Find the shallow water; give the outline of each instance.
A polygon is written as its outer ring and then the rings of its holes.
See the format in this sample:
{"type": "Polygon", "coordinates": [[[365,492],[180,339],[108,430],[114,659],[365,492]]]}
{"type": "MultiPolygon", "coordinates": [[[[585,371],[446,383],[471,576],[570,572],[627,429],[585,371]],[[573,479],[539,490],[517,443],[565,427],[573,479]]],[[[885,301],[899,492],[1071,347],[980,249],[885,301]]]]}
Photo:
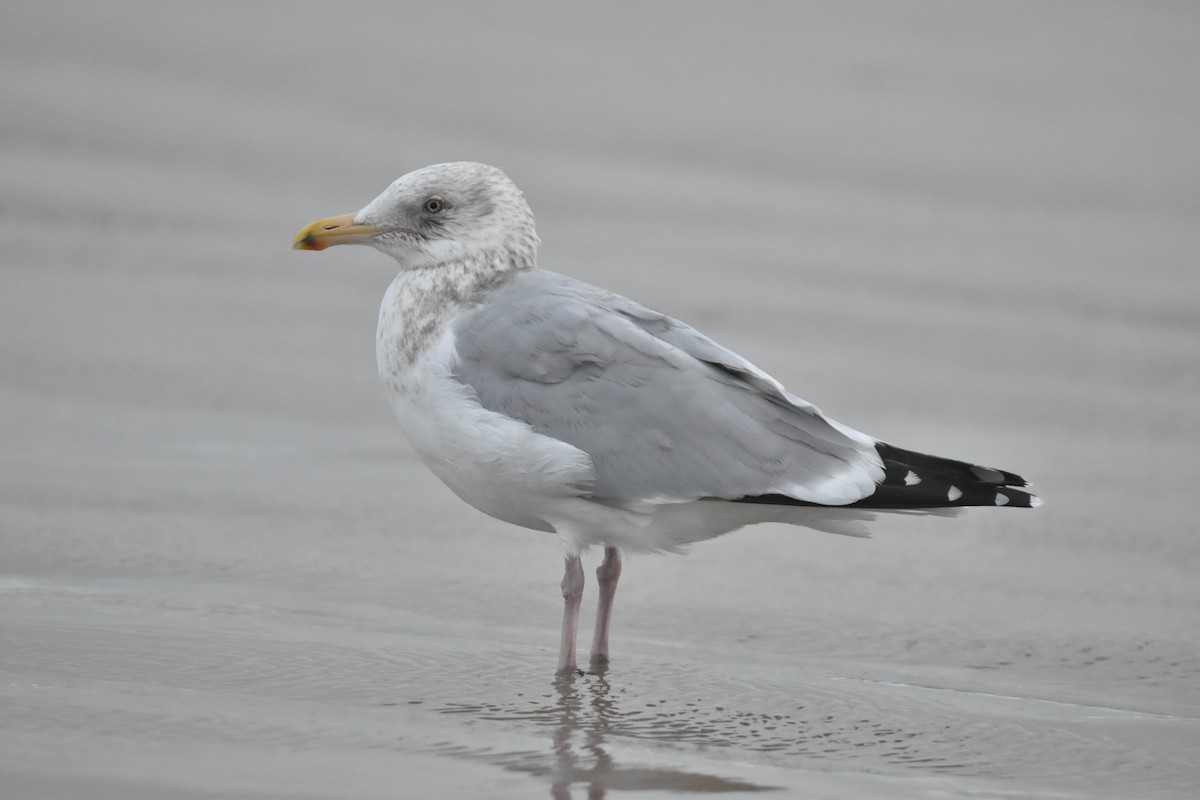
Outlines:
{"type": "Polygon", "coordinates": [[[456,16],[449,8],[202,7],[8,5],[0,33],[0,695],[0,793],[7,797],[603,797],[699,794],[843,797],[1191,797],[1200,783],[1200,587],[1195,515],[1200,272],[1199,186],[1191,8],[1068,5],[997,9],[931,4],[897,10],[841,3],[736,17],[731,6],[622,8],[595,18],[533,6],[456,16]],[[291,233],[311,218],[358,208],[400,172],[453,157],[493,161],[512,173],[538,212],[544,265],[623,292],[695,324],[847,423],[907,446],[991,463],[1032,477],[1048,505],[1035,512],[978,511],[953,519],[882,519],[869,541],[764,525],[698,545],[687,555],[631,558],[618,596],[610,670],[554,681],[561,555],[551,536],[511,528],[464,507],[417,462],[396,431],[374,378],[373,319],[390,272],[381,255],[344,248],[317,256],[286,250],[291,233]]]}

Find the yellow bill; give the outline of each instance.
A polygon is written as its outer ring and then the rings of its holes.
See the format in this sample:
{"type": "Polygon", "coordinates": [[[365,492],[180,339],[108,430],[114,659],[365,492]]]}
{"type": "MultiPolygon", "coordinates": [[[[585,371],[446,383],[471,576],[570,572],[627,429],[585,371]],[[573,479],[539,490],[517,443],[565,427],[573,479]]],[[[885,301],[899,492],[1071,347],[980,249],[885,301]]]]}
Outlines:
{"type": "Polygon", "coordinates": [[[344,215],[319,219],[302,228],[293,239],[293,249],[319,251],[331,246],[345,244],[367,243],[375,235],[390,230],[383,227],[354,223],[354,214],[344,215]]]}

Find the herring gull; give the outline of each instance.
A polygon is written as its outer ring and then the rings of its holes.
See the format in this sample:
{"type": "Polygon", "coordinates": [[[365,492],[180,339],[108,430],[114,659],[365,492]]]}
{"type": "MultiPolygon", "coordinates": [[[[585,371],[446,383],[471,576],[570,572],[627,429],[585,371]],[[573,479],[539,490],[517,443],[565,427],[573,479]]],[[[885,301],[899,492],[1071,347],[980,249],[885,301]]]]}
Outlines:
{"type": "Polygon", "coordinates": [[[396,259],[401,269],[382,300],[377,333],[377,368],[400,425],[421,460],[459,497],[482,512],[512,524],[557,534],[565,550],[564,609],[558,668],[561,675],[576,672],[576,630],[584,580],[580,554],[594,544],[605,548],[597,574],[600,596],[590,660],[594,667],[608,663],[608,631],[623,551],[668,551],[755,523],[772,521],[861,536],[876,512],[937,513],[963,506],[1036,507],[1040,502],[1015,473],[901,449],[829,419],[757,367],[682,322],[606,290],[535,267],[538,243],[533,214],[519,189],[499,168],[461,161],[422,168],[401,177],[359,212],[315,221],[296,234],[293,247],[310,251],[352,242],[371,245],[396,259]]]}

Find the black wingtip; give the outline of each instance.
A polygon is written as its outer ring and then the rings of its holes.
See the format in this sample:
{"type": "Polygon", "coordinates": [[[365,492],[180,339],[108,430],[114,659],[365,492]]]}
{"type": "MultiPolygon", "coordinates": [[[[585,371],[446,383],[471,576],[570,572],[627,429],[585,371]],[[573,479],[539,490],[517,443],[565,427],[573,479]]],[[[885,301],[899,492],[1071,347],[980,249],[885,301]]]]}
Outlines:
{"type": "Polygon", "coordinates": [[[878,442],[877,449],[886,466],[892,463],[908,467],[920,474],[924,471],[972,484],[981,484],[999,486],[1025,487],[1030,484],[1026,479],[1012,472],[903,449],[883,442],[878,442]]]}
{"type": "MultiPolygon", "coordinates": [[[[1030,483],[1015,473],[902,449],[885,443],[878,443],[877,448],[885,469],[884,479],[870,496],[842,507],[853,508],[909,510],[962,507],[984,507],[1035,508],[1042,505],[1042,499],[1026,490],[1030,483]]],[[[735,502],[804,506],[818,505],[779,494],[766,494],[739,498],[735,502]]]]}

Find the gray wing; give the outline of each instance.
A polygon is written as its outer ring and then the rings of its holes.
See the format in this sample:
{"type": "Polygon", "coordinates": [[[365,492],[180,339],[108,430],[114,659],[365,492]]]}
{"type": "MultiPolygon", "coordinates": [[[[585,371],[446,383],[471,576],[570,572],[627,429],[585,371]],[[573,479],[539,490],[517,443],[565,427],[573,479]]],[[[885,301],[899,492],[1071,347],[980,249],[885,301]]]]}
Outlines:
{"type": "Polygon", "coordinates": [[[476,392],[483,407],[525,422],[538,432],[569,443],[590,455],[595,471],[594,498],[629,505],[713,498],[730,499],[776,493],[815,503],[843,505],[870,495],[884,472],[872,439],[824,418],[814,407],[787,393],[777,382],[745,360],[682,323],[619,296],[554,273],[535,271],[520,274],[494,292],[486,304],[464,316],[454,327],[458,355],[457,378],[476,392]]]}

